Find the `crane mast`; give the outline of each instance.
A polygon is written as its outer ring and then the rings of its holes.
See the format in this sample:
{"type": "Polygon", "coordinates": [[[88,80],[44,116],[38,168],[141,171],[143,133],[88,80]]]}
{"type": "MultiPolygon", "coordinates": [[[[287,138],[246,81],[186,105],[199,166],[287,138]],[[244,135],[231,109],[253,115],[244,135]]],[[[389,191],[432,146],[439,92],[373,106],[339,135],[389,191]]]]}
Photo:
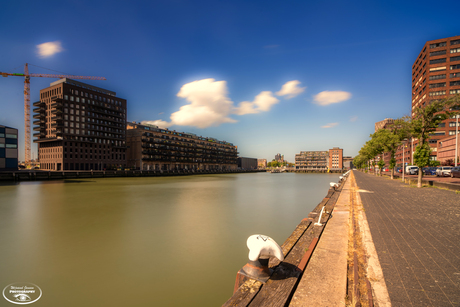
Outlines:
{"type": "Polygon", "coordinates": [[[24,77],[24,119],[25,135],[24,139],[25,159],[25,163],[29,164],[31,160],[31,138],[30,115],[30,77],[37,77],[56,78],[63,79],[61,78],[77,79],[100,80],[106,80],[106,77],[83,76],[71,75],[49,74],[29,74],[28,63],[26,63],[24,69],[24,74],[16,73],[10,73],[0,72],[3,77],[13,76],[17,76],[24,77]]]}

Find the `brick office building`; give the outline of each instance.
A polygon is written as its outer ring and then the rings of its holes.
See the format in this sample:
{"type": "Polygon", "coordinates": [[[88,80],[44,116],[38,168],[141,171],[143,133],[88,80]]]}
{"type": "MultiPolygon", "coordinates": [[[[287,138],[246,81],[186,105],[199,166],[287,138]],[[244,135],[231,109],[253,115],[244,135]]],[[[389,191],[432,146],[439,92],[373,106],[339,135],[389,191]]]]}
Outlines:
{"type": "Polygon", "coordinates": [[[204,137],[193,134],[164,129],[151,125],[144,125],[136,123],[127,123],[127,143],[128,147],[127,156],[127,162],[129,167],[144,170],[230,170],[237,169],[237,147],[230,143],[225,141],[220,141],[213,138],[204,137]]]}
{"type": "Polygon", "coordinates": [[[333,148],[329,150],[329,169],[334,170],[339,170],[343,169],[343,149],[341,149],[338,147],[333,147],[333,148]]]}
{"type": "Polygon", "coordinates": [[[49,85],[51,86],[40,91],[40,101],[34,103],[34,132],[35,142],[38,143],[38,156],[41,169],[50,170],[99,170],[126,166],[126,128],[127,104],[126,100],[117,97],[115,92],[107,90],[69,79],[61,79],[49,85]]]}
{"type": "MultiPolygon", "coordinates": [[[[426,106],[430,101],[445,98],[453,95],[460,94],[460,36],[453,37],[428,41],[426,42],[412,67],[412,115],[414,115],[415,108],[426,106]]],[[[450,135],[455,135],[455,119],[448,119],[441,123],[432,136],[429,141],[430,145],[433,149],[432,156],[436,160],[437,141],[450,135]]]]}

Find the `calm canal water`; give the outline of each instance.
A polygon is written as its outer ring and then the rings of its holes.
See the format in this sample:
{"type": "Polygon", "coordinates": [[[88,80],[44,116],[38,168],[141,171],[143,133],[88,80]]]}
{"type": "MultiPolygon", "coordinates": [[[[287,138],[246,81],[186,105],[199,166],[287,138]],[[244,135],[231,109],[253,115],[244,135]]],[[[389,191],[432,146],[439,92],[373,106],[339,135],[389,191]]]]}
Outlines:
{"type": "MultiPolygon", "coordinates": [[[[44,295],[32,306],[220,306],[231,296],[237,271],[247,262],[248,252],[245,239],[252,234],[264,234],[272,237],[281,245],[299,223],[325,196],[331,181],[337,182],[339,174],[254,173],[243,174],[204,175],[158,178],[113,178],[75,181],[33,182],[0,186],[0,289],[14,282],[28,282],[39,285],[44,295]]],[[[0,296],[0,306],[11,305],[0,296]]]]}

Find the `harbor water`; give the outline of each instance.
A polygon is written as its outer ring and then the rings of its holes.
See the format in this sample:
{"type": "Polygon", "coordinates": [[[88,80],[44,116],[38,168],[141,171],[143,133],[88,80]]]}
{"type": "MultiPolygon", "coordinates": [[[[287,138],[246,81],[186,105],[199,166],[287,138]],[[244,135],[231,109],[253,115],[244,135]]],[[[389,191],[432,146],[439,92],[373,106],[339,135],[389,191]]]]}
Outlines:
{"type": "MultiPolygon", "coordinates": [[[[79,180],[22,182],[18,184],[0,185],[0,289],[17,282],[33,283],[41,288],[43,295],[33,306],[68,306],[221,306],[232,294],[236,273],[248,260],[247,238],[253,234],[262,234],[270,236],[281,245],[299,223],[326,195],[330,182],[337,182],[340,174],[244,173],[237,174],[201,175],[173,177],[110,178],[79,180]]],[[[0,306],[12,305],[1,297],[0,306]]]]}

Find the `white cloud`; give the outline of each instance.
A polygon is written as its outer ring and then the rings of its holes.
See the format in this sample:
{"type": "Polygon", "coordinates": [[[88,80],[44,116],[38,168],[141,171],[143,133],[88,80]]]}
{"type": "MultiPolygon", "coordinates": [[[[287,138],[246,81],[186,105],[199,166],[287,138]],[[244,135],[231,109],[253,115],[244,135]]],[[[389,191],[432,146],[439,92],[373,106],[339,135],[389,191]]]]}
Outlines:
{"type": "Polygon", "coordinates": [[[228,93],[226,81],[217,81],[211,78],[191,82],[183,85],[177,95],[178,97],[186,99],[188,103],[180,107],[179,110],[171,114],[169,122],[164,120],[142,121],[142,124],[150,124],[165,128],[175,125],[182,126],[191,126],[199,128],[206,128],[212,126],[218,126],[224,123],[235,123],[238,121],[230,117],[232,115],[238,115],[253,114],[270,111],[271,107],[280,101],[276,98],[271,91],[263,91],[258,94],[252,102],[248,101],[243,101],[236,107],[233,101],[228,97],[228,93]]]}
{"type": "Polygon", "coordinates": [[[350,118],[350,122],[356,122],[358,120],[358,116],[355,116],[350,118]]]}
{"type": "Polygon", "coordinates": [[[338,125],[340,123],[330,123],[328,124],[320,127],[323,128],[332,128],[338,125]]]}
{"type": "Polygon", "coordinates": [[[316,95],[313,102],[316,104],[324,106],[327,105],[341,102],[347,100],[351,98],[351,93],[343,91],[323,91],[316,95]]]}
{"type": "Polygon", "coordinates": [[[238,115],[253,114],[262,112],[266,112],[270,110],[272,105],[276,104],[280,101],[275,97],[274,97],[271,91],[263,91],[256,96],[253,102],[245,101],[241,102],[237,108],[236,107],[234,113],[238,115]]]}
{"type": "Polygon", "coordinates": [[[170,117],[171,121],[169,122],[161,120],[149,121],[145,121],[142,123],[149,123],[166,128],[173,125],[188,126],[192,126],[200,128],[204,128],[212,126],[217,126],[223,123],[233,123],[237,121],[229,117],[233,109],[233,102],[227,96],[227,90],[226,81],[219,81],[209,78],[188,83],[182,86],[177,96],[185,99],[190,103],[179,108],[179,111],[172,113],[170,117]]]}
{"type": "Polygon", "coordinates": [[[301,82],[297,80],[293,80],[285,83],[282,87],[280,91],[276,92],[277,97],[278,96],[287,96],[286,99],[290,99],[295,97],[305,91],[306,87],[302,88],[298,86],[301,82]]]}
{"type": "Polygon", "coordinates": [[[48,42],[41,44],[37,45],[37,53],[40,58],[46,58],[63,51],[65,49],[63,49],[60,41],[55,41],[53,42],[48,42]]]}

